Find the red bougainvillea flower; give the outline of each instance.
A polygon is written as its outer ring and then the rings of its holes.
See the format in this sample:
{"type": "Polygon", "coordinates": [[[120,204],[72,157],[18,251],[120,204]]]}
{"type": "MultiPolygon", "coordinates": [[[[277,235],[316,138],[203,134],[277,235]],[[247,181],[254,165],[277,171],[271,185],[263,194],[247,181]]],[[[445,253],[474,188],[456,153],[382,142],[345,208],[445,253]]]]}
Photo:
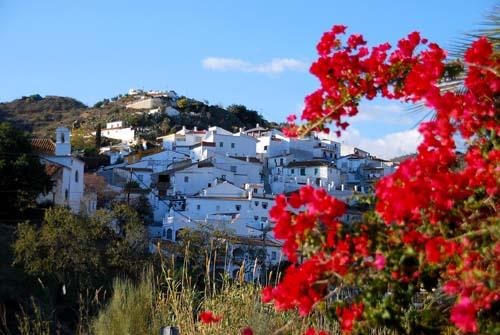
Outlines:
{"type": "Polygon", "coordinates": [[[364,307],[363,303],[354,303],[347,307],[339,307],[336,312],[341,324],[342,331],[345,333],[351,333],[354,325],[355,320],[360,318],[363,311],[363,307],[364,307]]]}
{"type": "Polygon", "coordinates": [[[247,327],[243,329],[241,334],[244,335],[252,335],[254,334],[252,329],[249,327],[247,327]]]}
{"type": "Polygon", "coordinates": [[[478,328],[476,320],[476,310],[471,300],[467,297],[463,297],[459,300],[458,304],[454,305],[451,311],[451,320],[458,328],[464,332],[477,332],[478,328]]]}
{"type": "Polygon", "coordinates": [[[199,318],[202,323],[207,324],[215,323],[219,322],[222,318],[222,316],[215,316],[213,313],[213,312],[206,310],[208,311],[204,311],[199,314],[199,318]]]}
{"type": "Polygon", "coordinates": [[[326,331],[318,331],[313,328],[309,328],[304,335],[330,335],[330,333],[326,331]]]}
{"type": "Polygon", "coordinates": [[[385,256],[379,253],[377,253],[375,258],[374,265],[377,270],[382,270],[385,266],[386,261],[385,256]]]}
{"type": "MultiPolygon", "coordinates": [[[[478,332],[484,323],[475,319],[489,316],[480,312],[491,308],[500,298],[498,271],[500,267],[500,245],[495,228],[500,187],[500,151],[495,141],[500,135],[497,100],[500,93],[500,57],[490,41],[484,37],[475,40],[463,56],[467,67],[457,63],[464,75],[465,90],[458,92],[443,90],[440,84],[449,74],[445,51],[414,32],[399,41],[394,49],[387,42],[369,49],[362,35],[355,34],[345,38],[346,26],[336,25],[324,34],[317,46],[319,57],[310,67],[310,72],[319,79],[320,87],[305,98],[305,107],[300,117],[303,122],[299,127],[294,116],[288,119],[289,127],[283,130],[287,136],[294,137],[321,130],[332,124],[338,136],[349,124],[345,121],[358,113],[358,104],[362,98],[373,99],[378,96],[403,102],[422,103],[436,113],[433,119],[420,125],[419,129],[422,139],[415,156],[402,162],[394,173],[379,180],[375,185],[375,211],[382,224],[362,220],[349,228],[339,222],[346,211],[346,205],[325,192],[306,186],[289,196],[279,195],[270,213],[276,238],[284,241],[283,252],[292,264],[277,287],[263,289],[263,301],[273,301],[278,310],[298,308],[301,315],[305,315],[336,286],[344,281],[358,286],[364,283],[354,279],[375,273],[378,279],[417,284],[428,270],[437,275],[445,293],[458,298],[452,308],[450,321],[463,332],[478,332]],[[469,142],[464,153],[457,153],[456,137],[461,137],[469,142]],[[395,262],[392,255],[400,255],[405,254],[404,262],[395,262]],[[379,229],[385,233],[376,238],[368,233],[379,229]]],[[[355,320],[369,314],[372,305],[367,303],[365,311],[362,304],[338,307],[336,311],[344,332],[351,332],[355,320]]]]}

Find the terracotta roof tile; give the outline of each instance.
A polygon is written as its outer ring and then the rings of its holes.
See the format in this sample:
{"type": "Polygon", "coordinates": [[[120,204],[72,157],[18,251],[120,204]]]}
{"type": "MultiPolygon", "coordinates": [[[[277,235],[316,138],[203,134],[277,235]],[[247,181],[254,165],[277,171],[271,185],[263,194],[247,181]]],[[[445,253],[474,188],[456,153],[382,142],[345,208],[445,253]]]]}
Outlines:
{"type": "Polygon", "coordinates": [[[31,139],[31,144],[33,151],[39,154],[55,155],[55,144],[49,139],[31,139]]]}

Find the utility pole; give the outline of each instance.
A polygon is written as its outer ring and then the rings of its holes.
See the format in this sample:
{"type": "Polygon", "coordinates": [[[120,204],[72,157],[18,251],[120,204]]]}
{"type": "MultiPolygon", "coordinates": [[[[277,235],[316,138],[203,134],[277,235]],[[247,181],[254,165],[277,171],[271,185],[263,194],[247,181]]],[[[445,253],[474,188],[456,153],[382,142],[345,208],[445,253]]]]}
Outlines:
{"type": "Polygon", "coordinates": [[[127,197],[127,205],[130,205],[130,196],[131,190],[132,174],[132,168],[129,168],[130,173],[129,176],[129,180],[127,184],[128,184],[127,186],[128,190],[127,197]]]}

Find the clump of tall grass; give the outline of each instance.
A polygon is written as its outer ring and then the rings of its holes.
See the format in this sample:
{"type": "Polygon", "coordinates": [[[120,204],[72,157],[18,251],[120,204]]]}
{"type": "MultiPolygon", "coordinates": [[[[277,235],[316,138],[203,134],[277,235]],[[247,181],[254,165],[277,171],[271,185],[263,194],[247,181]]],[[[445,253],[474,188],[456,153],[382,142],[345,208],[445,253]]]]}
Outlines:
{"type": "Polygon", "coordinates": [[[115,279],[113,286],[113,293],[106,307],[101,310],[97,317],[92,322],[91,331],[97,335],[114,334],[158,334],[160,327],[165,324],[168,313],[166,310],[166,305],[162,304],[162,295],[159,291],[152,272],[148,271],[142,277],[139,283],[135,284],[128,279],[115,279]]]}
{"type": "MultiPolygon", "coordinates": [[[[217,272],[214,265],[223,258],[225,267],[228,254],[217,256],[217,250],[210,248],[205,253],[205,271],[203,277],[203,287],[195,286],[200,283],[190,275],[189,246],[184,251],[183,263],[179,271],[175,266],[174,257],[167,261],[160,254],[161,266],[159,271],[147,270],[137,285],[126,279],[115,280],[111,299],[94,320],[89,328],[95,335],[150,334],[157,335],[163,326],[176,326],[182,335],[239,334],[245,327],[251,327],[255,335],[283,334],[302,335],[311,327],[329,331],[332,335],[340,334],[340,326],[334,321],[329,320],[318,312],[314,312],[306,318],[299,317],[297,311],[277,312],[272,305],[262,303],[261,298],[262,285],[257,282],[244,282],[245,263],[242,265],[239,273],[234,280],[226,274],[217,272]],[[200,322],[197,315],[207,309],[223,319],[219,323],[207,325],[200,322]]],[[[390,334],[384,331],[375,330],[370,334],[375,335],[390,334]]],[[[256,279],[254,266],[254,278],[256,279]]],[[[279,274],[275,278],[279,280],[279,274]]]]}

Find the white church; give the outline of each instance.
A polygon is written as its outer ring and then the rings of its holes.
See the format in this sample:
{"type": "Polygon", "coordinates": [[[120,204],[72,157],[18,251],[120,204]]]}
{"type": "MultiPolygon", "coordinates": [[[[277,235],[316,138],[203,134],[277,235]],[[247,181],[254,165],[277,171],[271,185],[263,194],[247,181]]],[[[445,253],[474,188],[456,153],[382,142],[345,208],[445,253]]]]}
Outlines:
{"type": "Polygon", "coordinates": [[[54,184],[52,190],[45,195],[41,195],[37,198],[38,203],[50,202],[56,205],[67,206],[75,213],[83,211],[89,214],[95,211],[96,207],[95,197],[84,197],[84,162],[71,154],[70,131],[67,127],[58,127],[56,130],[56,143],[49,139],[32,139],[32,145],[33,151],[39,155],[41,163],[45,165],[45,171],[51,178],[54,184]]]}

